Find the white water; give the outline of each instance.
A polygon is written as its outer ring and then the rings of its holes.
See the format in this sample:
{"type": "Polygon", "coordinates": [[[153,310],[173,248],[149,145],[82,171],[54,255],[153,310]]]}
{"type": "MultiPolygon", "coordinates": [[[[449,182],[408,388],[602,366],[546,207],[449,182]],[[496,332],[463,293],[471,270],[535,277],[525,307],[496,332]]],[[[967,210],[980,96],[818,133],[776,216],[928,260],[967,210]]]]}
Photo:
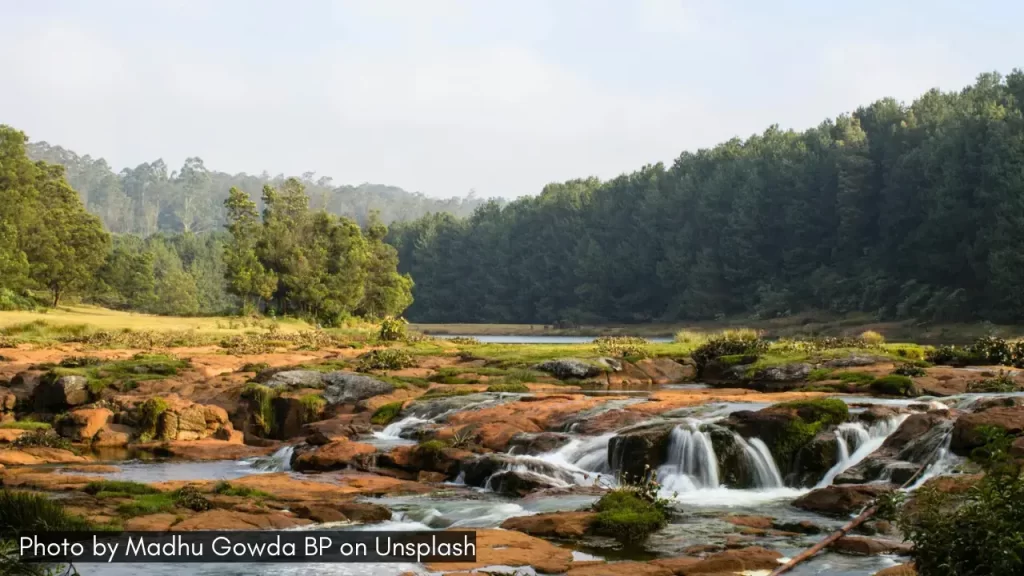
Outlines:
{"type": "Polygon", "coordinates": [[[288,445],[277,450],[271,455],[267,457],[260,457],[250,460],[244,461],[254,468],[265,471],[291,471],[290,461],[294,452],[294,446],[288,445]]]}
{"type": "Polygon", "coordinates": [[[667,462],[658,469],[658,476],[664,489],[679,492],[687,492],[707,488],[717,488],[720,484],[717,458],[709,435],[699,430],[699,422],[694,420],[674,428],[670,436],[667,462]]]}
{"type": "Polygon", "coordinates": [[[783,488],[784,484],[777,466],[767,445],[760,438],[751,438],[748,442],[738,435],[734,436],[743,448],[748,460],[748,464],[753,466],[755,474],[755,481],[758,488],[764,489],[783,488]]]}
{"type": "Polygon", "coordinates": [[[430,420],[422,419],[414,416],[410,416],[396,422],[391,423],[382,430],[373,432],[373,436],[378,439],[397,440],[402,439],[400,435],[406,428],[431,422],[430,420]]]}
{"type": "Polygon", "coordinates": [[[952,437],[952,429],[950,429],[942,445],[937,451],[928,466],[918,479],[911,486],[907,487],[906,491],[911,491],[915,490],[929,480],[937,476],[948,474],[951,472],[965,460],[962,457],[958,456],[950,451],[950,445],[952,437]]]}
{"type": "Polygon", "coordinates": [[[835,432],[837,443],[837,462],[814,488],[820,488],[830,485],[838,475],[858,464],[880,447],[890,435],[896,431],[910,415],[902,414],[898,416],[878,421],[868,426],[861,422],[854,422],[844,423],[838,426],[835,432]]]}
{"type": "MultiPolygon", "coordinates": [[[[532,456],[526,455],[510,455],[514,460],[499,472],[513,471],[538,475],[542,477],[551,485],[557,487],[568,487],[572,485],[589,486],[596,484],[601,474],[609,474],[611,470],[607,463],[608,443],[615,433],[610,433],[598,436],[575,438],[561,447],[549,452],[532,456]],[[558,474],[552,474],[552,468],[556,469],[558,474]]],[[[493,476],[487,479],[485,487],[490,489],[493,476]]]]}

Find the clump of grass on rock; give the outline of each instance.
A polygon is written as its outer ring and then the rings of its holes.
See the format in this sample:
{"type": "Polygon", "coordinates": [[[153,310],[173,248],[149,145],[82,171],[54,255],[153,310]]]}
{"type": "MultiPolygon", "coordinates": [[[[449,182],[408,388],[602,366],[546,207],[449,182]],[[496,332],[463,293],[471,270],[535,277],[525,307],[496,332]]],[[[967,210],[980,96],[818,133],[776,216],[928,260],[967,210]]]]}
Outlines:
{"type": "Polygon", "coordinates": [[[878,378],[871,382],[870,387],[872,391],[878,394],[890,396],[912,397],[916,395],[917,390],[911,378],[905,376],[892,374],[878,378]]]}
{"type": "Polygon", "coordinates": [[[405,402],[399,401],[385,404],[376,409],[371,418],[371,423],[377,425],[386,425],[390,423],[399,416],[405,402]]]}
{"type": "Polygon", "coordinates": [[[406,352],[401,350],[387,348],[389,349],[378,349],[372,350],[358,357],[356,365],[356,370],[360,372],[366,372],[374,370],[398,370],[413,366],[415,363],[412,357],[406,352]]]}

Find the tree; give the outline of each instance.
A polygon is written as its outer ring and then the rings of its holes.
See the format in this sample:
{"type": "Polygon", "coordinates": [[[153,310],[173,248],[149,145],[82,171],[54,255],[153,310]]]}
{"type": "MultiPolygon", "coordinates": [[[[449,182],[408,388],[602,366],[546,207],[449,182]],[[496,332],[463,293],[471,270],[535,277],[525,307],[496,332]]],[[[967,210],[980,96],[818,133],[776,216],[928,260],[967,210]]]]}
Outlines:
{"type": "Polygon", "coordinates": [[[227,228],[232,238],[224,246],[225,279],[227,279],[229,291],[242,299],[243,310],[252,311],[256,309],[258,299],[269,299],[277,289],[277,275],[272,271],[267,270],[257,256],[256,247],[261,235],[261,226],[255,204],[248,195],[233,186],[225,203],[228,221],[227,228]]]}
{"type": "Polygon", "coordinates": [[[373,212],[365,232],[368,247],[367,272],[362,299],[355,311],[357,315],[373,318],[382,318],[388,316],[397,316],[412,303],[412,293],[413,282],[409,274],[399,274],[398,269],[398,251],[392,246],[384,242],[389,230],[381,221],[378,214],[373,212]]]}

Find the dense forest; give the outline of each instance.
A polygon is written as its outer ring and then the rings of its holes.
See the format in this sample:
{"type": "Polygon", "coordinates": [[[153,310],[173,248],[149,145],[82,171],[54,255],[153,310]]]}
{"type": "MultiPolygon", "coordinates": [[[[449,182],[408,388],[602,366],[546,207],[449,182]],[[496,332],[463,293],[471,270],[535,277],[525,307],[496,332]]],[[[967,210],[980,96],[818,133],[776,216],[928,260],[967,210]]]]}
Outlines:
{"type": "MultiPolygon", "coordinates": [[[[283,176],[237,174],[233,175],[208,169],[201,158],[188,158],[179,170],[173,171],[161,160],[114,172],[105,160],[79,155],[66,149],[43,142],[33,142],[28,145],[28,154],[33,159],[64,166],[67,181],[79,194],[87,210],[100,217],[107,229],[114,233],[129,233],[147,236],[161,232],[170,233],[186,232],[199,233],[223,229],[225,221],[224,203],[233,187],[245,190],[260,190],[266,185],[281,187],[288,179],[283,176]]],[[[298,179],[306,189],[312,208],[351,218],[366,226],[375,211],[384,223],[418,218],[433,212],[445,212],[467,217],[485,201],[473,195],[443,199],[432,198],[391,186],[373,184],[335,186],[330,177],[316,178],[315,173],[305,173],[298,179]]],[[[256,198],[257,209],[263,210],[262,198],[256,198]]]]}
{"type": "MultiPolygon", "coordinates": [[[[65,167],[28,157],[26,135],[12,128],[0,125],[0,310],[38,306],[39,292],[47,294],[47,303],[56,306],[69,296],[115,308],[179,315],[262,312],[299,315],[331,326],[350,316],[379,317],[401,313],[411,302],[412,279],[397,272],[397,251],[383,241],[388,231],[376,212],[370,211],[362,228],[355,220],[310,207],[312,201],[303,181],[291,177],[278,185],[264,184],[258,203],[237,187],[231,187],[218,206],[212,206],[213,197],[204,197],[199,209],[170,192],[164,197],[182,200],[168,211],[178,224],[192,222],[176,232],[145,235],[108,233],[99,217],[88,212],[79,195],[65,178],[65,167]],[[197,222],[215,212],[225,214],[218,224],[197,222]]],[[[191,190],[189,182],[205,180],[191,160],[173,181],[182,181],[181,190],[191,190]]]]}
{"type": "Polygon", "coordinates": [[[636,322],[715,318],[726,314],[771,317],[810,308],[838,313],[869,312],[881,319],[906,318],[940,321],[979,319],[1024,322],[1024,73],[1016,69],[1011,75],[982,74],[973,85],[959,92],[930,91],[908,106],[887,98],[799,133],[771,127],[762,134],[679,155],[670,168],[658,163],[603,183],[593,178],[548,185],[539,196],[522,198],[505,206],[489,203],[465,219],[441,213],[393,226],[388,241],[398,248],[401,269],[417,281],[409,317],[422,322],[636,322]]]}

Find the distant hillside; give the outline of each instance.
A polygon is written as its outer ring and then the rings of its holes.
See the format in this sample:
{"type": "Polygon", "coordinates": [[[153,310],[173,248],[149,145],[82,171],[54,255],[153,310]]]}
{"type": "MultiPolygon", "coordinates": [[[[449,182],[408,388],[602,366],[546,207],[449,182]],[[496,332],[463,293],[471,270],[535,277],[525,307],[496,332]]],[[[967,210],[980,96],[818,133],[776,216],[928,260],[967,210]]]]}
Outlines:
{"type": "MultiPolygon", "coordinates": [[[[224,221],[223,202],[232,186],[236,186],[249,194],[262,210],[260,198],[263,184],[280,186],[286,177],[282,175],[229,174],[208,169],[200,158],[189,158],[179,170],[173,171],[161,159],[115,173],[105,160],[87,155],[81,156],[70,150],[43,142],[34,142],[27,145],[30,158],[60,164],[65,167],[68,181],[79,193],[87,209],[101,218],[111,232],[149,235],[158,232],[200,232],[222,228],[224,221]]],[[[363,226],[372,210],[377,210],[385,223],[417,219],[429,213],[443,212],[462,217],[470,215],[485,200],[473,197],[430,198],[419,192],[412,193],[393,186],[370,184],[335,186],[330,178],[313,179],[312,173],[301,177],[314,209],[326,208],[329,212],[354,218],[363,226]]]]}

